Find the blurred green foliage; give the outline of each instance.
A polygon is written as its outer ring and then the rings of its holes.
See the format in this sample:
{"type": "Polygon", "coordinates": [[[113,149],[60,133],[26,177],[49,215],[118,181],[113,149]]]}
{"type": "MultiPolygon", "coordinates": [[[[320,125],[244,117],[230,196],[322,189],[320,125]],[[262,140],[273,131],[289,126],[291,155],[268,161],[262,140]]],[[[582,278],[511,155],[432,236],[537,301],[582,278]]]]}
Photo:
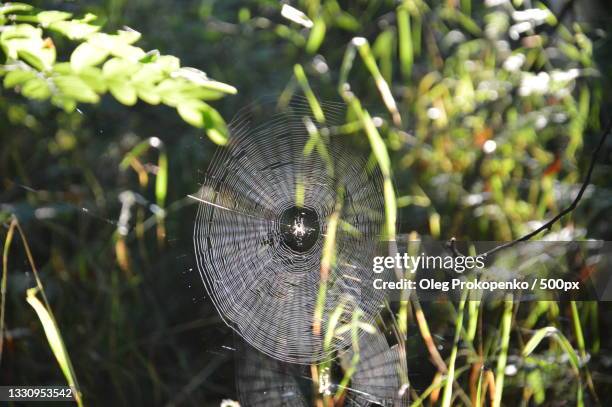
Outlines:
{"type": "Polygon", "coordinates": [[[180,66],[180,60],[175,56],[162,55],[156,50],[146,52],[133,44],[140,39],[140,33],[130,29],[120,30],[114,36],[99,32],[100,27],[94,24],[98,18],[89,12],[83,19],[72,19],[72,13],[51,10],[37,11],[32,6],[22,3],[8,3],[0,7],[0,24],[3,28],[0,37],[0,45],[5,55],[6,60],[0,72],[0,76],[4,76],[4,87],[17,90],[27,98],[37,100],[51,99],[52,103],[68,112],[74,111],[78,103],[98,103],[101,95],[108,91],[122,104],[132,106],[140,99],[152,105],[162,103],[174,107],[185,121],[198,128],[205,128],[210,138],[218,144],[225,144],[228,136],[225,123],[217,111],[203,101],[219,99],[226,94],[235,94],[237,89],[223,83],[211,80],[200,70],[180,66]],[[55,44],[51,37],[43,37],[43,30],[58,33],[69,39],[81,42],[72,51],[68,62],[57,62],[55,44]]]}
{"type": "MultiPolygon", "coordinates": [[[[575,2],[560,20],[564,3],[524,1],[306,0],[292,2],[289,10],[272,0],[77,1],[33,1],[40,9],[0,7],[4,27],[0,39],[6,62],[1,70],[5,86],[0,97],[0,217],[18,216],[31,243],[45,288],[81,385],[85,403],[217,405],[223,397],[233,397],[231,356],[223,348],[232,338],[205,297],[191,258],[192,207],[186,196],[193,192],[215,146],[198,138],[203,127],[215,143],[224,143],[226,119],[259,96],[279,95],[280,104],[309,83],[315,98],[342,100],[351,108],[339,136],[354,137],[395,182],[384,198],[397,200],[400,233],[470,240],[512,240],[567,206],[577,191],[610,101],[609,39],[599,26],[580,17],[598,14],[605,25],[611,12],[597,3],[575,2]],[[191,127],[183,124],[173,112],[148,105],[158,103],[172,106],[191,127]],[[206,103],[234,90],[239,94],[215,101],[221,115],[206,103]],[[202,67],[220,83],[182,65],[202,67]],[[117,35],[100,34],[102,22],[117,35]],[[158,49],[179,59],[142,49],[158,49]],[[125,106],[110,101],[107,92],[125,106]]],[[[406,318],[408,366],[413,392],[437,402],[444,383],[427,354],[420,315],[425,315],[442,357],[447,361],[454,347],[454,378],[464,394],[453,392],[453,405],[493,397],[479,392],[496,381],[492,370],[479,368],[496,365],[498,378],[508,362],[522,369],[504,379],[503,404],[553,405],[555,400],[576,401],[576,368],[587,405],[594,403],[589,377],[603,405],[610,401],[610,315],[607,304],[550,302],[479,307],[468,302],[464,322],[450,304],[431,304],[398,314],[406,318]],[[457,320],[466,327],[465,347],[458,354],[457,320]],[[560,353],[572,360],[558,363],[560,353]]],[[[6,336],[0,382],[14,384],[62,383],[62,379],[33,312],[23,298],[32,281],[20,247],[13,244],[7,290],[6,336]]],[[[580,207],[551,231],[560,240],[591,238],[610,239],[610,144],[580,207]]]]}

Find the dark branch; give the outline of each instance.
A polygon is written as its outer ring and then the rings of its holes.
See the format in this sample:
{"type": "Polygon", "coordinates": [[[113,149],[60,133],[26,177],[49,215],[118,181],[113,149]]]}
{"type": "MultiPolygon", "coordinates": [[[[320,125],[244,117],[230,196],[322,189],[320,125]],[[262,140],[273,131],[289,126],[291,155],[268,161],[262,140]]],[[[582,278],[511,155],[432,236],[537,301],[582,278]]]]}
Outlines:
{"type": "Polygon", "coordinates": [[[608,135],[612,129],[612,120],[610,120],[602,133],[598,144],[591,156],[591,160],[588,171],[581,187],[577,195],[571,204],[551,219],[535,230],[520,237],[510,242],[498,246],[482,254],[488,256],[501,250],[511,247],[520,242],[529,240],[540,233],[546,230],[550,230],[555,223],[575,209],[582,198],[584,193],[590,182],[593,171],[598,159],[600,151],[606,140],[608,135]]]}

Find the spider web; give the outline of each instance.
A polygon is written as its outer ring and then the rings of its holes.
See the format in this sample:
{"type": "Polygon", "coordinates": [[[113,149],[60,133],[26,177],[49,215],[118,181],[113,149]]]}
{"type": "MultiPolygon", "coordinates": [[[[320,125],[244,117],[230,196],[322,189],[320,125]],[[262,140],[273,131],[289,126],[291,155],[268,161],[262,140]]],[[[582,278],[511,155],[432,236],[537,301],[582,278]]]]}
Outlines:
{"type": "MultiPolygon", "coordinates": [[[[407,371],[401,361],[398,345],[394,345],[390,347],[385,337],[379,330],[375,333],[366,333],[359,339],[359,362],[351,379],[351,386],[348,393],[347,405],[354,407],[367,407],[373,404],[384,406],[405,406],[409,405],[407,391],[402,390],[400,371],[407,371]]],[[[349,363],[355,350],[351,348],[340,357],[349,363]]]]}
{"type": "Polygon", "coordinates": [[[311,404],[306,395],[311,384],[307,378],[307,367],[300,365],[293,365],[273,359],[241,343],[237,346],[236,365],[236,382],[238,393],[238,398],[242,406],[257,407],[306,407],[311,404]]]}
{"type": "Polygon", "coordinates": [[[331,358],[335,351],[350,346],[350,334],[335,336],[330,347],[323,347],[330,313],[342,302],[345,308],[339,323],[349,323],[353,310],[360,308],[365,322],[373,321],[382,302],[382,293],[373,289],[371,260],[384,223],[384,211],[382,175],[377,167],[367,163],[367,155],[355,148],[357,136],[336,133],[346,116],[343,104],[326,103],[322,105],[326,122],[318,123],[304,99],[296,98],[280,109],[270,103],[255,106],[243,112],[230,125],[230,138],[228,146],[217,151],[195,198],[199,203],[194,230],[194,243],[198,268],[207,291],[223,320],[253,347],[274,358],[293,363],[309,364],[331,358]],[[339,201],[341,205],[340,220],[336,236],[335,265],[329,275],[320,332],[312,328],[321,277],[321,257],[329,219],[339,201]],[[317,215],[317,222],[300,226],[299,232],[316,228],[317,238],[308,249],[297,250],[286,242],[287,228],[282,216],[294,208],[304,208],[317,215]]]}

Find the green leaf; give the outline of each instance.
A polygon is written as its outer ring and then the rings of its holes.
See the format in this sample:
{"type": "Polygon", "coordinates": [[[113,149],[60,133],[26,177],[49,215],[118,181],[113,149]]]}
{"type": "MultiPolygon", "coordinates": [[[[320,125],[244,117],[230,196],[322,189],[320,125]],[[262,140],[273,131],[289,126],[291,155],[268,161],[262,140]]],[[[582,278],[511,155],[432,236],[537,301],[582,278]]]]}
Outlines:
{"type": "Polygon", "coordinates": [[[92,14],[88,14],[84,19],[79,20],[59,21],[49,24],[48,28],[61,34],[73,40],[82,40],[99,31],[100,27],[86,22],[94,20],[98,17],[92,14]],[[93,18],[88,18],[89,16],[93,18]]]}
{"type": "Polygon", "coordinates": [[[38,287],[27,289],[26,300],[32,307],[36,313],[43,327],[44,332],[50,347],[70,387],[76,391],[76,397],[78,405],[81,406],[81,400],[80,393],[77,388],[76,376],[66,348],[55,320],[50,310],[38,299],[37,294],[40,290],[38,287]]]}
{"type": "Polygon", "coordinates": [[[149,51],[138,61],[145,64],[157,61],[160,56],[160,54],[159,50],[156,49],[149,51]]]}
{"type": "Polygon", "coordinates": [[[237,94],[237,89],[234,87],[228,84],[221,82],[213,80],[210,80],[205,83],[200,85],[203,87],[209,90],[222,92],[228,94],[237,94]]]}
{"type": "Polygon", "coordinates": [[[35,73],[31,71],[19,70],[14,70],[8,72],[4,79],[4,88],[12,88],[25,82],[31,79],[36,77],[35,73]]]}
{"type": "Polygon", "coordinates": [[[109,90],[112,95],[122,104],[130,106],[134,105],[137,101],[137,94],[135,89],[129,81],[113,80],[109,84],[109,90]]]}
{"type": "Polygon", "coordinates": [[[97,93],[93,91],[91,87],[87,83],[77,76],[71,75],[69,76],[60,76],[53,78],[53,80],[59,91],[68,97],[70,97],[80,102],[89,103],[96,103],[99,101],[99,97],[97,93]]]}
{"type": "MultiPolygon", "coordinates": [[[[176,82],[175,88],[171,91],[172,95],[177,97],[181,100],[186,99],[213,100],[221,98],[226,95],[224,92],[222,92],[198,86],[189,82],[185,82],[181,80],[176,82]]],[[[171,97],[167,95],[168,99],[171,97]]]]}
{"type": "Polygon", "coordinates": [[[226,124],[221,115],[213,108],[209,105],[203,103],[204,107],[203,110],[204,120],[204,124],[206,128],[220,128],[225,129],[226,124]]]}
{"type": "Polygon", "coordinates": [[[10,2],[12,3],[5,3],[1,5],[0,6],[0,14],[4,15],[6,14],[13,13],[17,11],[28,11],[33,9],[33,7],[32,6],[28,4],[15,2],[10,2]]]}
{"type": "Polygon", "coordinates": [[[177,110],[179,114],[186,122],[195,127],[200,128],[204,127],[205,121],[203,111],[207,105],[201,101],[195,100],[190,100],[185,102],[181,103],[177,106],[177,110]]]}
{"type": "Polygon", "coordinates": [[[132,75],[132,81],[136,83],[146,83],[151,84],[156,83],[162,80],[165,76],[161,70],[161,68],[155,64],[145,64],[140,67],[140,69],[132,75]]]}
{"type": "Polygon", "coordinates": [[[71,66],[77,72],[86,67],[98,65],[108,57],[108,51],[97,47],[87,42],[83,42],[73,52],[70,59],[71,66]]]}
{"type": "Polygon", "coordinates": [[[123,30],[118,30],[117,38],[121,41],[127,44],[132,44],[138,41],[141,37],[141,33],[132,29],[127,29],[123,30]]]}
{"type": "Polygon", "coordinates": [[[227,144],[228,140],[227,135],[222,132],[216,129],[209,129],[206,131],[209,138],[215,143],[222,146],[227,144]]]}
{"type": "Polygon", "coordinates": [[[36,78],[31,79],[24,84],[21,91],[24,96],[28,98],[41,100],[46,99],[51,95],[51,90],[50,92],[49,86],[46,81],[40,78],[36,77],[36,78]]]}
{"type": "Polygon", "coordinates": [[[145,56],[145,52],[140,48],[131,45],[131,42],[139,38],[140,34],[136,32],[127,31],[123,31],[116,35],[111,35],[103,33],[98,33],[91,36],[88,40],[94,46],[104,49],[110,53],[111,55],[136,62],[145,56]]]}
{"type": "Polygon", "coordinates": [[[187,67],[183,67],[178,70],[172,73],[172,78],[181,78],[186,80],[192,83],[205,88],[226,93],[233,94],[237,93],[237,89],[232,86],[221,82],[219,82],[209,79],[205,73],[195,68],[187,67]]]}
{"type": "Polygon", "coordinates": [[[226,145],[228,141],[229,133],[225,122],[220,114],[216,110],[209,106],[210,105],[205,104],[205,108],[203,112],[204,122],[204,126],[207,130],[207,134],[210,139],[214,142],[219,145],[226,145]]]}
{"type": "Polygon", "coordinates": [[[182,92],[185,88],[186,83],[171,79],[165,79],[158,84],[156,90],[164,104],[175,107],[187,99],[194,99],[191,97],[186,97],[182,92]]]}
{"type": "Polygon", "coordinates": [[[138,97],[147,103],[154,105],[160,104],[161,99],[160,95],[156,92],[155,85],[147,84],[136,83],[134,85],[136,89],[138,97]]]}
{"type": "Polygon", "coordinates": [[[55,51],[50,52],[49,53],[50,49],[33,49],[29,50],[21,49],[17,53],[19,58],[38,70],[43,71],[52,68],[53,64],[55,60],[55,51]]]}
{"type": "Polygon", "coordinates": [[[135,46],[124,44],[119,44],[109,51],[114,56],[126,59],[135,62],[137,62],[145,56],[145,52],[140,48],[135,46]]]}
{"type": "Polygon", "coordinates": [[[102,68],[104,77],[108,78],[107,79],[119,77],[128,77],[130,76],[139,70],[139,64],[122,59],[118,58],[112,58],[105,63],[102,68]]]}
{"type": "Polygon", "coordinates": [[[160,66],[162,70],[166,73],[170,73],[179,69],[180,67],[180,62],[179,58],[172,56],[168,55],[164,55],[159,57],[155,63],[160,66]]]}
{"type": "Polygon", "coordinates": [[[199,100],[187,100],[177,105],[177,110],[180,116],[188,123],[197,128],[205,128],[208,136],[212,141],[219,145],[223,145],[227,144],[228,136],[228,130],[225,122],[219,113],[209,105],[199,100]]]}
{"type": "MultiPolygon", "coordinates": [[[[19,25],[8,26],[4,28],[0,35],[0,40],[7,46],[6,42],[13,39],[39,39],[42,43],[42,29],[33,26],[29,24],[17,24],[19,25]]],[[[14,57],[13,54],[9,56],[14,57]]]]}
{"type": "Polygon", "coordinates": [[[371,147],[384,179],[383,184],[383,194],[385,203],[386,225],[387,240],[393,240],[395,237],[395,227],[397,216],[397,206],[395,192],[391,178],[392,172],[390,157],[384,141],[374,123],[369,113],[361,107],[360,101],[355,98],[350,98],[345,95],[346,99],[353,111],[358,117],[362,123],[365,132],[368,138],[371,147]]]}
{"type": "Polygon", "coordinates": [[[69,19],[72,15],[71,13],[59,11],[42,11],[36,15],[38,22],[42,24],[42,25],[46,25],[52,23],[69,19]]]}
{"type": "Polygon", "coordinates": [[[96,67],[86,67],[80,71],[78,75],[84,82],[96,92],[100,94],[105,93],[107,89],[106,83],[103,77],[102,70],[96,67]]]}
{"type": "Polygon", "coordinates": [[[119,30],[115,35],[97,32],[101,28],[90,23],[98,18],[91,13],[79,20],[71,20],[71,13],[59,11],[44,11],[18,15],[5,18],[4,14],[15,11],[25,11],[33,9],[29,5],[16,3],[0,4],[0,25],[9,20],[9,25],[0,30],[0,41],[3,50],[9,60],[19,60],[20,65],[0,66],[0,76],[4,76],[4,86],[11,88],[21,86],[22,95],[32,99],[45,99],[51,97],[51,103],[68,111],[74,110],[77,102],[98,103],[101,95],[108,91],[122,104],[133,105],[140,99],[152,104],[164,103],[177,109],[182,118],[193,126],[206,129],[209,137],[218,144],[227,144],[228,129],[221,115],[203,101],[221,97],[238,92],[234,87],[208,78],[204,72],[193,68],[181,68],[179,58],[161,54],[156,50],[145,53],[144,49],[131,45],[140,39],[140,33],[130,29],[119,30]],[[55,47],[49,39],[43,37],[43,31],[37,24],[60,33],[73,40],[81,40],[70,56],[70,61],[56,63],[55,47]],[[38,71],[23,69],[23,61],[38,71]]]}
{"type": "Polygon", "coordinates": [[[73,73],[73,71],[69,62],[57,62],[53,67],[53,71],[54,73],[63,74],[69,74],[73,73]]]}
{"type": "Polygon", "coordinates": [[[74,99],[60,94],[54,94],[51,100],[52,104],[61,108],[66,112],[72,112],[75,110],[77,103],[74,99]]]}

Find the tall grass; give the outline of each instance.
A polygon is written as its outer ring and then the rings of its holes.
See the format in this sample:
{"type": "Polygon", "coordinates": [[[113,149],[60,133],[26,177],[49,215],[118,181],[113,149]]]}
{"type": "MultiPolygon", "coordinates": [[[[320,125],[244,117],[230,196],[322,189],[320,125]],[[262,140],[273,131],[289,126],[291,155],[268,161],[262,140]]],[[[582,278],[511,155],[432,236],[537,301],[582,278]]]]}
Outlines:
{"type": "MultiPolygon", "coordinates": [[[[4,310],[6,299],[6,288],[8,277],[8,256],[14,235],[15,229],[19,233],[26,254],[27,260],[36,282],[36,286],[27,290],[26,300],[33,308],[41,323],[50,348],[68,384],[72,390],[73,396],[79,407],[83,406],[83,400],[74,369],[54,315],[46,296],[42,282],[40,278],[28,243],[25,235],[16,217],[10,222],[4,244],[3,258],[2,293],[2,307],[0,317],[0,335],[4,338],[5,331],[4,330],[4,310]],[[38,298],[39,294],[43,301],[38,298]]],[[[0,340],[0,353],[4,342],[0,340]]]]}

